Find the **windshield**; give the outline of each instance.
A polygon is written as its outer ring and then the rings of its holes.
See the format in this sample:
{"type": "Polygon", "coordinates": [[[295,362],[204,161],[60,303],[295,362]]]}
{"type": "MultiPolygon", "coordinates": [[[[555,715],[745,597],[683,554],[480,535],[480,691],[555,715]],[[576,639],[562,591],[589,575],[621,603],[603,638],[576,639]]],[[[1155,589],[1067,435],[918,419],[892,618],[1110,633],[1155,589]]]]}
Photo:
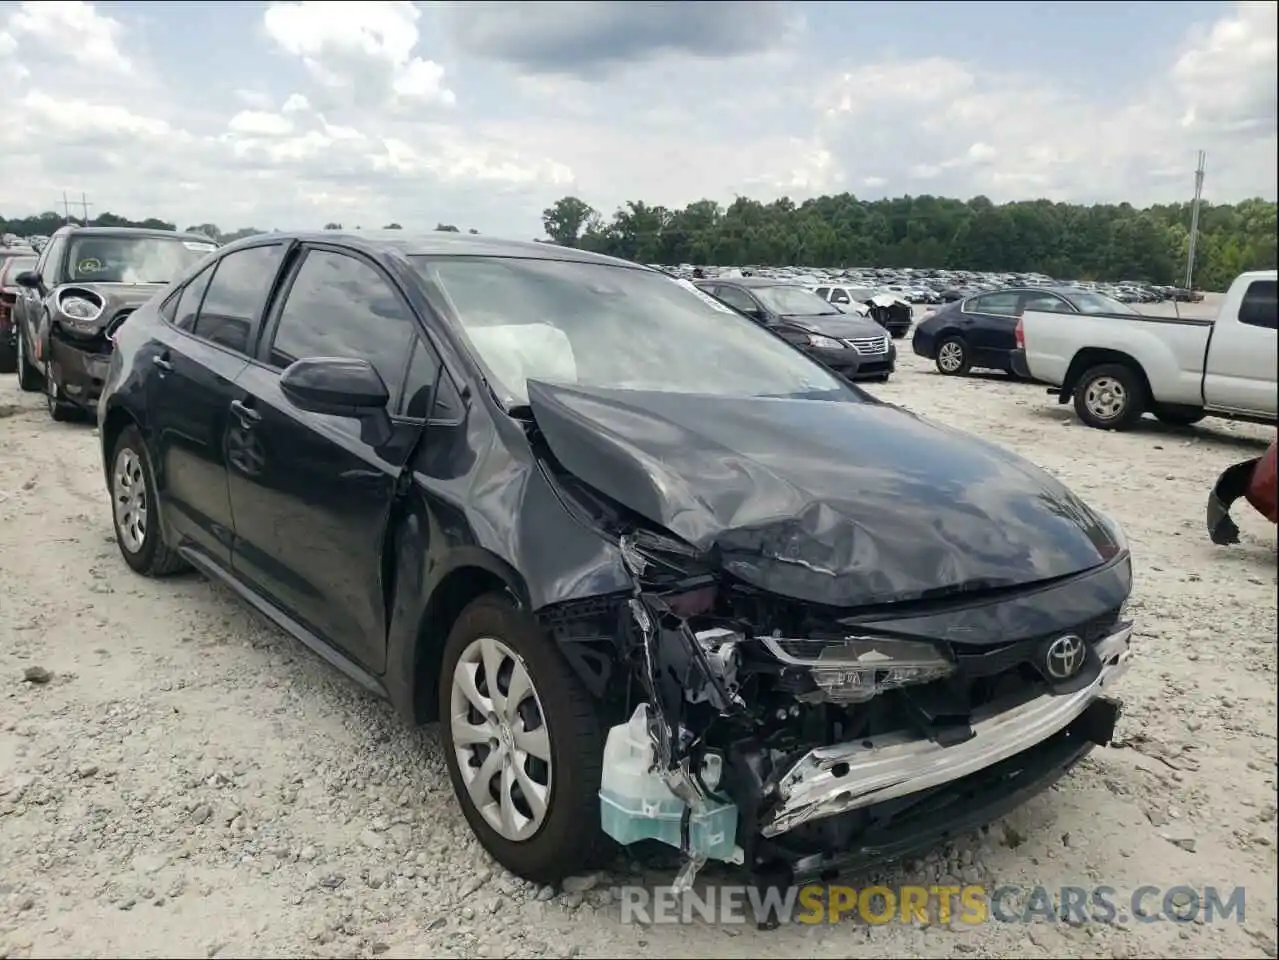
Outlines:
{"type": "Polygon", "coordinates": [[[1090,291],[1083,292],[1072,292],[1068,294],[1070,300],[1082,314],[1096,314],[1117,313],[1135,315],[1140,313],[1128,305],[1103,294],[1090,291]]]}
{"type": "Polygon", "coordinates": [[[753,294],[772,311],[783,316],[801,316],[834,315],[840,312],[829,303],[814,292],[802,287],[786,285],[751,288],[753,294]]]}
{"type": "Polygon", "coordinates": [[[534,259],[412,256],[418,271],[439,290],[498,394],[512,405],[527,403],[527,380],[538,379],[555,383],[619,389],[745,397],[757,396],[858,399],[861,395],[787,343],[726,306],[692,292],[659,273],[609,265],[534,259]]]}
{"type": "Polygon", "coordinates": [[[215,244],[176,237],[86,235],[71,238],[68,258],[68,277],[70,281],[166,284],[215,249],[215,244]]]}

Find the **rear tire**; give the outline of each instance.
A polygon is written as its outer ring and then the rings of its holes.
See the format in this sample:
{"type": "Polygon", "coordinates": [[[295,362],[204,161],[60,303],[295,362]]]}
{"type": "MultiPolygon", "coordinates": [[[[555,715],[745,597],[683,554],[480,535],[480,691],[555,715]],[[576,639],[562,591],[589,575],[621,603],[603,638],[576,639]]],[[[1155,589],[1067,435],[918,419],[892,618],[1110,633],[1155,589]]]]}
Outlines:
{"type": "Polygon", "coordinates": [[[1121,431],[1129,429],[1140,420],[1147,404],[1146,387],[1140,375],[1128,366],[1112,363],[1099,365],[1088,370],[1080,377],[1073,390],[1075,410],[1079,419],[1087,425],[1096,429],[1121,431]]]}
{"type": "Polygon", "coordinates": [[[941,341],[937,347],[935,366],[940,373],[947,376],[964,376],[971,370],[971,359],[967,351],[966,344],[962,338],[957,336],[951,336],[941,341]]]}
{"type": "Polygon", "coordinates": [[[464,815],[483,848],[501,865],[522,878],[550,885],[599,865],[612,846],[602,830],[599,799],[605,735],[596,706],[544,630],[526,613],[516,609],[501,595],[485,595],[472,602],[455,621],[444,648],[439,681],[441,737],[451,782],[464,815]],[[505,699],[517,685],[524,691],[517,704],[505,699]],[[492,665],[498,679],[490,681],[488,665],[492,665]]]}
{"type": "Polygon", "coordinates": [[[109,476],[109,484],[117,544],[127,564],[137,573],[150,577],[167,576],[187,569],[189,565],[178,552],[170,548],[163,540],[155,480],[144,440],[135,426],[129,426],[120,435],[113,450],[109,476]]]}

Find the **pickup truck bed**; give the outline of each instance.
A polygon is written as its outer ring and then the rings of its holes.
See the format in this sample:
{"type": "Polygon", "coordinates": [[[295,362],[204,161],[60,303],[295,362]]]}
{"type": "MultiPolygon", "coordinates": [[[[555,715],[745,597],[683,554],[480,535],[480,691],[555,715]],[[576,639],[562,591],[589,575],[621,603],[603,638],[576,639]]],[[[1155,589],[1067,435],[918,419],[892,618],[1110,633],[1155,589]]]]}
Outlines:
{"type": "Polygon", "coordinates": [[[1014,372],[1049,385],[1061,404],[1072,400],[1082,422],[1100,429],[1125,429],[1134,425],[1146,411],[1170,423],[1189,424],[1211,415],[1273,424],[1279,416],[1279,394],[1276,382],[1276,331],[1275,270],[1244,274],[1233,283],[1215,320],[1123,314],[1066,315],[1027,310],[1018,327],[1019,345],[1013,357],[1014,372]]]}

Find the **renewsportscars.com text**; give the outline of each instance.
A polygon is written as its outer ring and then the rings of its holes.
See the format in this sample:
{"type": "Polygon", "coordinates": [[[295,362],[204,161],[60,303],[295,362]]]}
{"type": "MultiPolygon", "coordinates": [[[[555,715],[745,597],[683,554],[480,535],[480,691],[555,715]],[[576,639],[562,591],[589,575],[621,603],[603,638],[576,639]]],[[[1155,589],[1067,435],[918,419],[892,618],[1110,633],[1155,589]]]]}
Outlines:
{"type": "Polygon", "coordinates": [[[992,922],[1023,924],[1040,922],[1082,924],[1143,923],[1243,923],[1245,916],[1245,888],[1142,885],[1127,891],[1107,886],[931,885],[858,887],[814,884],[801,887],[759,889],[752,886],[720,886],[681,893],[670,887],[621,887],[621,922],[650,924],[794,922],[808,924],[831,924],[854,919],[870,924],[955,923],[980,925],[992,922]]]}

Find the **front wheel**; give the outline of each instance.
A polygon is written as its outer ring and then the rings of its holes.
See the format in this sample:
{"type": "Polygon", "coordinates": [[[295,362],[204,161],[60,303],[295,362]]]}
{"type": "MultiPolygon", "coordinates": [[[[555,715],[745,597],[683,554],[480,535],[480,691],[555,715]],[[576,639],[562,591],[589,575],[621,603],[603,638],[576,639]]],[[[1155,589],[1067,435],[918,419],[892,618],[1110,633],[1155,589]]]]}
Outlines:
{"type": "Polygon", "coordinates": [[[16,345],[15,349],[17,357],[16,361],[19,387],[23,392],[35,392],[40,390],[42,386],[42,377],[38,369],[31,364],[26,352],[25,338],[22,329],[17,329],[16,345]]]}
{"type": "Polygon", "coordinates": [[[1121,364],[1102,364],[1086,371],[1074,388],[1074,406],[1079,419],[1090,427],[1106,430],[1127,430],[1140,420],[1146,405],[1145,385],[1138,374],[1129,367],[1121,364]]]}
{"type": "Polygon", "coordinates": [[[971,367],[971,360],[967,352],[965,341],[958,337],[952,337],[944,340],[938,345],[935,362],[936,367],[941,374],[949,376],[958,376],[967,374],[971,367]]]}
{"type": "Polygon", "coordinates": [[[43,378],[45,386],[46,405],[50,416],[55,422],[63,422],[74,418],[79,412],[77,407],[61,399],[61,387],[53,373],[51,364],[46,361],[43,378]]]}
{"type": "Polygon", "coordinates": [[[554,883],[597,866],[609,845],[601,829],[599,797],[605,736],[596,707],[545,632],[529,615],[516,609],[500,595],[486,595],[472,602],[456,620],[444,648],[440,676],[441,737],[452,785],[469,825],[486,851],[510,872],[537,883],[554,883]]]}

